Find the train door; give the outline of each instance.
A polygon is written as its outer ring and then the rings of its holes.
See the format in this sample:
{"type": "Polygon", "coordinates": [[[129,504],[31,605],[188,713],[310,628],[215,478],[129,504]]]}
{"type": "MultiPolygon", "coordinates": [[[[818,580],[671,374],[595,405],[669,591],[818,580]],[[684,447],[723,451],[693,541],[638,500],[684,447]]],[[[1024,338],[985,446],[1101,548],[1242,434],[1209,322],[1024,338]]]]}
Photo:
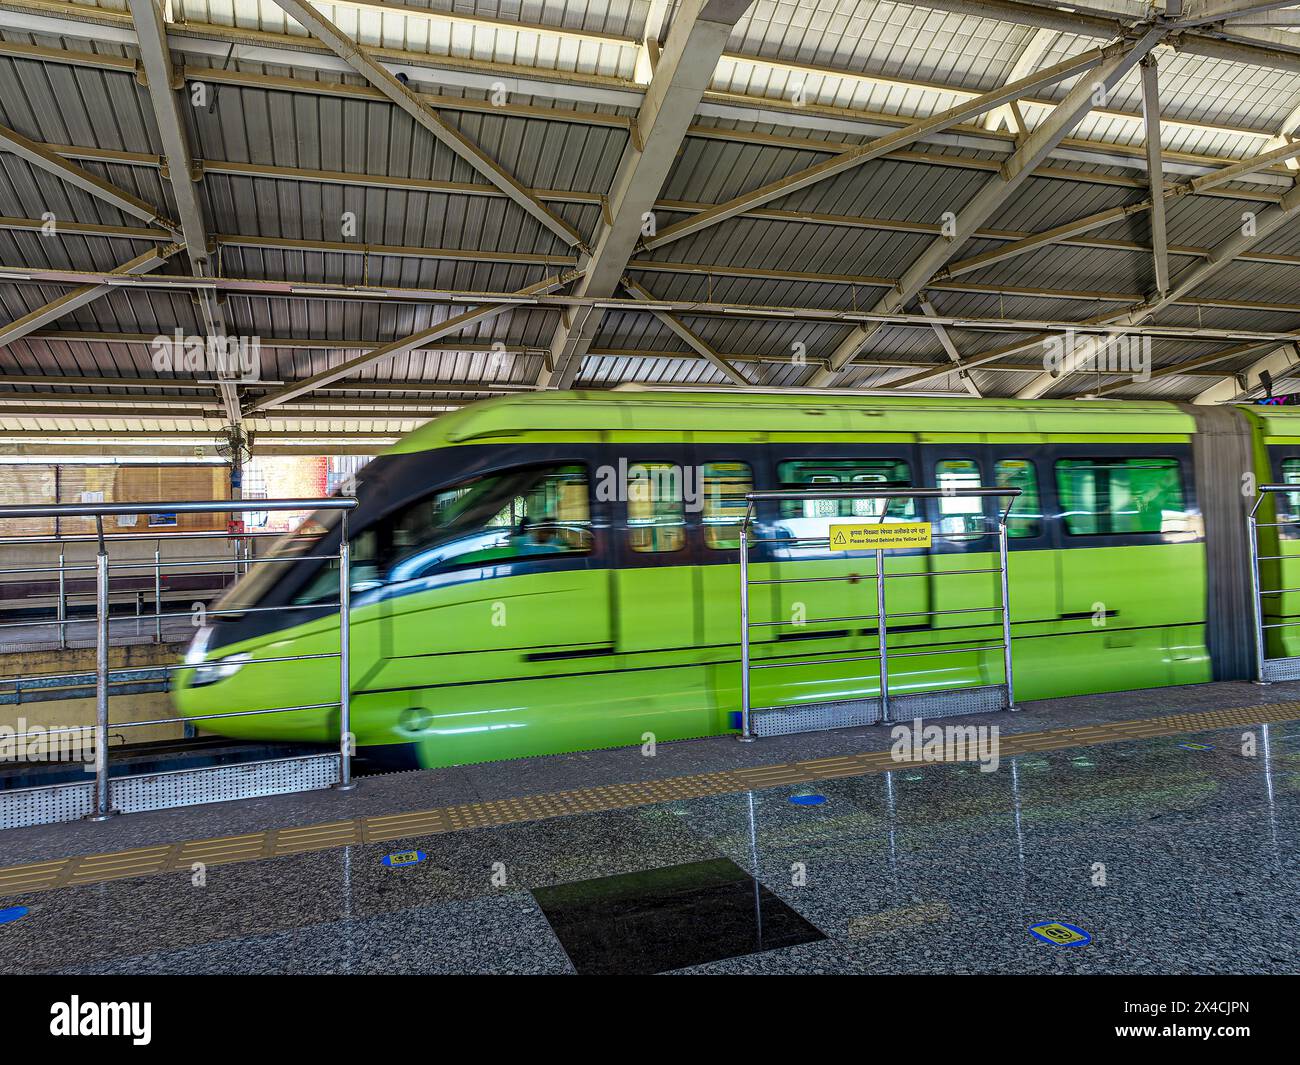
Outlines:
{"type": "Polygon", "coordinates": [[[1186,658],[1184,651],[1172,656],[1171,639],[1187,642],[1174,631],[1177,626],[1204,625],[1205,595],[1204,550],[1197,519],[1190,450],[1186,445],[1098,445],[1050,447],[1053,485],[1061,518],[1059,616],[1065,631],[1090,634],[1097,646],[1095,668],[1106,670],[1108,688],[1169,682],[1174,657],[1186,658]]]}
{"type": "Polygon", "coordinates": [[[690,533],[687,509],[695,506],[696,476],[690,444],[628,444],[609,466],[619,490],[613,503],[614,611],[614,648],[621,653],[650,652],[697,647],[695,571],[699,547],[690,533]]]}
{"type": "MultiPolygon", "coordinates": [[[[1273,516],[1262,506],[1258,519],[1261,523],[1276,522],[1276,527],[1260,529],[1261,588],[1267,591],[1300,589],[1300,526],[1287,524],[1300,519],[1300,488],[1295,492],[1278,493],[1274,497],[1273,516]]],[[[1265,630],[1267,657],[1288,657],[1300,655],[1300,624],[1290,624],[1300,621],[1300,593],[1288,590],[1285,594],[1264,594],[1261,598],[1265,625],[1276,626],[1265,630]]],[[[1274,483],[1300,485],[1300,446],[1274,446],[1268,448],[1274,483]]]]}
{"type": "MultiPolygon", "coordinates": [[[[763,449],[752,445],[699,444],[695,453],[701,492],[695,529],[700,564],[696,569],[697,628],[701,648],[734,647],[738,644],[740,628],[738,551],[740,524],[746,512],[746,495],[757,483],[768,484],[762,464],[766,457],[763,449]]],[[[771,619],[765,609],[771,595],[764,597],[762,585],[751,589],[751,608],[754,622],[771,619]]],[[[763,580],[763,564],[759,548],[751,536],[749,554],[751,580],[763,580]]],[[[773,635],[769,627],[751,629],[751,641],[760,641],[773,635]]]]}
{"type": "Polygon", "coordinates": [[[932,575],[929,579],[932,616],[899,620],[940,630],[971,630],[970,638],[979,639],[978,627],[1000,622],[997,613],[969,613],[998,604],[1000,594],[998,573],[965,571],[989,570],[999,567],[997,537],[989,534],[996,530],[995,500],[963,496],[963,491],[988,484],[987,447],[976,444],[939,444],[922,446],[925,482],[951,494],[927,501],[926,515],[932,523],[932,547],[928,560],[932,575]]]}
{"type": "MultiPolygon", "coordinates": [[[[1013,503],[1008,516],[1008,572],[1011,591],[1011,614],[1013,623],[1054,623],[1059,617],[1057,570],[1059,552],[1054,549],[1055,524],[1047,521],[1043,504],[1042,471],[1030,453],[1030,447],[995,445],[989,451],[993,472],[993,483],[999,487],[1018,488],[1022,493],[1013,503]]],[[[996,501],[997,506],[1005,506],[1005,501],[996,501]]]]}
{"type": "MultiPolygon", "coordinates": [[[[799,577],[837,578],[814,582],[777,585],[774,608],[778,618],[794,623],[780,629],[780,638],[787,641],[851,640],[858,644],[862,636],[875,646],[875,621],[844,619],[876,614],[874,552],[835,552],[828,546],[778,542],[785,539],[828,538],[831,523],[914,520],[919,513],[914,500],[900,499],[889,502],[868,499],[812,500],[791,499],[775,504],[772,520],[777,543],[773,546],[774,572],[778,578],[799,577]]],[[[793,490],[911,487],[916,474],[914,449],[904,443],[849,447],[830,445],[789,445],[773,448],[778,487],[793,490]]],[[[888,579],[888,611],[922,617],[929,608],[928,583],[923,577],[888,579]]],[[[890,572],[925,572],[924,551],[890,552],[890,572]]]]}

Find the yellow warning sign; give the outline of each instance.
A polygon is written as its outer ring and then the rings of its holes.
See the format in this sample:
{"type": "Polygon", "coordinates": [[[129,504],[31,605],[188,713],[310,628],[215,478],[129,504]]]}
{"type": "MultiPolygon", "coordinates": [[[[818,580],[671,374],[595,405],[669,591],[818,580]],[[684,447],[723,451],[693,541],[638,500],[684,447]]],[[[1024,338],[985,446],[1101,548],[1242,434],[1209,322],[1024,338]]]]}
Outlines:
{"type": "Polygon", "coordinates": [[[900,522],[898,523],[834,524],[830,526],[830,545],[833,550],[873,550],[926,549],[931,547],[931,522],[900,522]]]}

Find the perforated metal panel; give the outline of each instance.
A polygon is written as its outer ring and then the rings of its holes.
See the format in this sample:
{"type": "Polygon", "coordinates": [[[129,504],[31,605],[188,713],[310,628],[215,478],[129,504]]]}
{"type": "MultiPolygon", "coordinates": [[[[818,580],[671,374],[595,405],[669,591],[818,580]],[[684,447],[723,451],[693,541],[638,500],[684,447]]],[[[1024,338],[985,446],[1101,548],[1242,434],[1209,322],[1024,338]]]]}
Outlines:
{"type": "MultiPolygon", "coordinates": [[[[114,778],[110,782],[111,806],[124,813],[202,804],[328,788],[339,781],[339,754],[318,755],[114,778]]],[[[94,804],[93,782],[0,791],[0,829],[73,821],[90,814],[94,804]]]]}
{"type": "Polygon", "coordinates": [[[893,720],[906,721],[917,717],[928,718],[994,712],[1007,709],[1006,688],[1001,685],[942,690],[933,692],[891,696],[890,703],[890,713],[893,720]]]}
{"type": "Polygon", "coordinates": [[[1277,681],[1287,681],[1300,679],[1300,657],[1289,657],[1288,658],[1270,659],[1264,661],[1262,671],[1263,679],[1270,682],[1277,681]]]}
{"type": "Polygon", "coordinates": [[[754,735],[761,737],[773,736],[874,724],[880,719],[879,698],[872,699],[803,704],[794,706],[754,709],[751,713],[751,728],[754,735]]]}
{"type": "Polygon", "coordinates": [[[327,788],[339,781],[339,754],[323,754],[304,757],[175,771],[114,779],[111,783],[112,805],[120,811],[126,813],[218,802],[327,788]]]}
{"type": "MultiPolygon", "coordinates": [[[[751,725],[754,735],[762,737],[876,724],[880,719],[879,698],[861,700],[841,701],[752,710],[751,725]]],[[[890,714],[894,721],[909,721],[915,718],[928,718],[990,712],[1006,709],[1006,690],[1002,685],[894,696],[890,697],[890,714]]]]}
{"type": "Polygon", "coordinates": [[[91,782],[0,791],[0,829],[15,828],[72,821],[88,815],[92,811],[94,786],[91,782]]]}

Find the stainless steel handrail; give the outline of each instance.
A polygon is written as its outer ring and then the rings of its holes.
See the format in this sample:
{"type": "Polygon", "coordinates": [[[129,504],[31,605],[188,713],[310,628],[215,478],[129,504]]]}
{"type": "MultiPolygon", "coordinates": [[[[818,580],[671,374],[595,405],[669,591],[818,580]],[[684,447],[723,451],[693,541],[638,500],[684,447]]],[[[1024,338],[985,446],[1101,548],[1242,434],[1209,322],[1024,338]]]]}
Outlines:
{"type": "MultiPolygon", "coordinates": [[[[739,527],[738,559],[740,580],[741,682],[741,742],[754,740],[751,724],[752,715],[750,673],[754,669],[879,659],[880,723],[889,723],[888,618],[997,611],[1001,614],[1003,659],[1007,709],[1015,710],[1008,580],[1008,516],[1022,489],[974,487],[960,491],[937,488],[899,489],[767,490],[746,492],[746,509],[739,527]],[[874,521],[881,526],[889,525],[889,501],[896,499],[953,499],[957,498],[1003,498],[996,529],[974,534],[938,534],[941,538],[997,536],[999,564],[996,568],[936,570],[914,573],[885,573],[885,548],[875,548],[875,573],[869,577],[853,575],[749,580],[749,548],[762,544],[805,543],[815,547],[829,548],[829,536],[805,537],[750,537],[757,502],[873,499],[888,501],[874,521]],[[751,663],[750,629],[787,624],[783,622],[751,622],[749,618],[749,586],[874,579],[876,590],[876,619],[877,653],[845,658],[773,661],[756,664],[751,663]],[[998,572],[1001,602],[988,607],[889,614],[886,607],[886,579],[909,577],[935,577],[998,572]]],[[[839,517],[843,524],[867,524],[872,516],[839,517]]],[[[894,653],[894,657],[913,657],[941,652],[927,650],[894,653]]],[[[837,619],[816,619],[813,623],[868,620],[870,616],[837,619]]],[[[967,649],[984,650],[996,645],[983,645],[967,649]]]]}
{"type": "MultiPolygon", "coordinates": [[[[41,734],[94,731],[95,737],[95,782],[92,820],[104,820],[118,812],[111,807],[108,759],[109,639],[110,570],[107,540],[162,540],[158,533],[105,535],[103,517],[117,515],[242,513],[272,511],[339,511],[339,548],[336,554],[305,557],[339,561],[339,652],[249,661],[243,664],[337,657],[339,661],[339,701],[275,708],[113,723],[115,729],[340,707],[339,791],[355,787],[350,771],[355,745],[350,726],[350,550],[347,515],[359,504],[351,497],[271,499],[0,506],[0,520],[45,517],[94,517],[97,532],[86,539],[97,543],[94,568],[96,575],[96,662],[95,666],[96,716],[94,725],[55,730],[41,729],[41,734]]],[[[60,545],[58,616],[54,622],[35,622],[28,625],[59,624],[61,646],[66,646],[67,604],[64,543],[70,538],[55,536],[4,538],[0,543],[23,544],[55,543],[60,545]]],[[[154,568],[155,615],[139,616],[136,620],[154,620],[159,640],[163,617],[183,617],[187,614],[164,614],[161,605],[161,557],[156,547],[153,561],[119,564],[119,568],[154,568]]],[[[231,539],[235,544],[233,559],[208,561],[234,564],[236,575],[252,563],[283,560],[240,558],[240,545],[263,532],[230,531],[179,535],[231,539]]],[[[83,674],[5,678],[10,683],[77,677],[83,674]]],[[[196,669],[201,663],[185,664],[147,669],[196,669]]]]}

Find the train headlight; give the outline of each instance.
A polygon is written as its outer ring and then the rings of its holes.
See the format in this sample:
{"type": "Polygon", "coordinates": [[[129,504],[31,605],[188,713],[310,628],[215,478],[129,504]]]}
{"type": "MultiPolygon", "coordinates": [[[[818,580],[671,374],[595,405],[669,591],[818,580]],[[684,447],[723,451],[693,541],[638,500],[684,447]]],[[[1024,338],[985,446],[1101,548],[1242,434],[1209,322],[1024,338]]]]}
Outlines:
{"type": "Polygon", "coordinates": [[[211,641],[213,630],[212,626],[201,626],[185,655],[186,664],[195,667],[189,686],[194,687],[207,685],[234,675],[252,656],[248,653],[241,653],[225,657],[214,662],[206,661],[207,649],[211,641]]]}
{"type": "Polygon", "coordinates": [[[232,655],[196,667],[190,682],[190,687],[204,686],[232,676],[240,670],[244,664],[253,658],[250,653],[245,652],[232,655]]]}
{"type": "Polygon", "coordinates": [[[206,624],[198,629],[192,642],[186,652],[185,661],[186,665],[197,665],[203,663],[206,657],[207,649],[214,631],[212,626],[206,624]]]}

